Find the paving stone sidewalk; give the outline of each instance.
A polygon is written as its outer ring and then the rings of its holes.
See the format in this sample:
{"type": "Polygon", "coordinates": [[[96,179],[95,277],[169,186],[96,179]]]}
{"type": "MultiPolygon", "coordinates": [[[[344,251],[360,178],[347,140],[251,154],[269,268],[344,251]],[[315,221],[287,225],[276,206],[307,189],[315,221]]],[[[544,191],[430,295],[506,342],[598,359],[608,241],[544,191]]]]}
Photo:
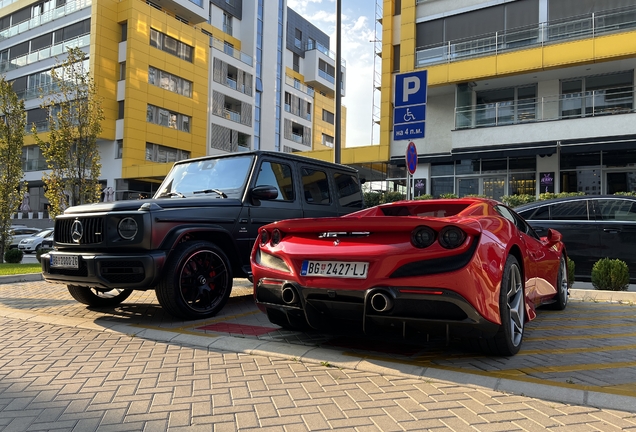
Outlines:
{"type": "Polygon", "coordinates": [[[0,318],[0,431],[162,431],[212,431],[305,431],[334,429],[364,431],[510,431],[517,430],[588,431],[636,431],[636,414],[615,410],[548,402],[445,381],[379,374],[331,367],[327,364],[302,363],[292,358],[285,359],[200,348],[181,343],[161,343],[112,331],[96,331],[8,318],[0,318]]]}
{"type": "MultiPolygon", "coordinates": [[[[553,394],[545,399],[523,396],[495,390],[478,379],[448,380],[449,375],[417,376],[408,366],[355,363],[330,349],[327,357],[314,351],[304,356],[297,347],[273,343],[253,347],[258,341],[235,337],[220,337],[212,344],[210,338],[185,333],[164,341],[162,327],[176,325],[165,318],[154,297],[154,292],[135,293],[136,302],[117,309],[119,314],[110,318],[104,312],[79,305],[59,286],[36,280],[0,285],[0,431],[32,431],[49,430],[98,431],[255,430],[291,431],[300,430],[370,430],[495,431],[499,430],[636,431],[636,410],[609,404],[603,409],[581,404],[595,405],[591,399],[575,399],[568,404],[547,399],[565,400],[553,394]],[[153,322],[154,328],[139,329],[138,322],[153,322]]],[[[250,282],[235,279],[235,288],[229,309],[240,315],[245,297],[251,294],[250,282]]],[[[264,313],[249,316],[262,319],[264,313]]]]}

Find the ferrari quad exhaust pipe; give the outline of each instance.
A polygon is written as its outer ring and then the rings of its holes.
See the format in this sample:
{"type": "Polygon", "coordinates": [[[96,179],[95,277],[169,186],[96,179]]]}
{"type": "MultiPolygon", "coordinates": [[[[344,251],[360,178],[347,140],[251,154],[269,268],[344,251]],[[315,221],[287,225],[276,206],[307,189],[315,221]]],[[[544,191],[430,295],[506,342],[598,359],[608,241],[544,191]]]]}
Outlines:
{"type": "Polygon", "coordinates": [[[287,286],[284,286],[281,293],[282,299],[285,304],[290,305],[297,303],[298,299],[298,296],[295,288],[290,285],[285,285],[287,286]]]}
{"type": "Polygon", "coordinates": [[[371,298],[370,302],[372,309],[376,312],[386,312],[390,311],[393,307],[393,300],[387,294],[380,292],[376,292],[378,293],[373,294],[371,298]]]}

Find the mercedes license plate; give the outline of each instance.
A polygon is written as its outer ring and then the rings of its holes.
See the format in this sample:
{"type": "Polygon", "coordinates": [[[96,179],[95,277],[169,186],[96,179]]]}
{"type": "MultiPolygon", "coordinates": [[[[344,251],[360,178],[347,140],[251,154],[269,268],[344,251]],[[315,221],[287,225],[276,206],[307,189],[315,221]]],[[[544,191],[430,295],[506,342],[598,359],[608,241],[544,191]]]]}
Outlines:
{"type": "Polygon", "coordinates": [[[353,278],[366,279],[368,270],[368,262],[354,262],[332,261],[316,261],[306,260],[302,262],[301,273],[302,276],[315,276],[341,278],[353,278]]]}
{"type": "Polygon", "coordinates": [[[78,269],[79,267],[78,256],[72,255],[54,254],[56,255],[51,255],[50,260],[50,267],[61,268],[67,268],[78,269]]]}

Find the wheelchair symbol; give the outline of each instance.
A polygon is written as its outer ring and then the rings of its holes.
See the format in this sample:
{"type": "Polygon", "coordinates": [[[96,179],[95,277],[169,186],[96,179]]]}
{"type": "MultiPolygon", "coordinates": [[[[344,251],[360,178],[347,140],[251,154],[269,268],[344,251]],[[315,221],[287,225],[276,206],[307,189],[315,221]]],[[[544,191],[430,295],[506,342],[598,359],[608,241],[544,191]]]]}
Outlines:
{"type": "Polygon", "coordinates": [[[407,108],[404,117],[404,121],[407,122],[414,120],[416,120],[415,114],[411,113],[409,108],[407,108]]]}

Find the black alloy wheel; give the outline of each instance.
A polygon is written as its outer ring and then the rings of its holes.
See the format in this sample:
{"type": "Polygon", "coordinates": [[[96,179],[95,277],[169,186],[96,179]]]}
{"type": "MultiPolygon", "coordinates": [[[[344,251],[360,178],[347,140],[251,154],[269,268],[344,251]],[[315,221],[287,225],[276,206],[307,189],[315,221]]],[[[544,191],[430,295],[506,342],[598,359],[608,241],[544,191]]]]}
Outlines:
{"type": "Polygon", "coordinates": [[[133,290],[127,289],[109,289],[93,288],[75,285],[67,285],[67,288],[72,297],[79,302],[94,307],[110,307],[117,306],[125,300],[132,294],[133,290]]]}
{"type": "Polygon", "coordinates": [[[231,293],[233,281],[233,275],[230,262],[223,250],[214,244],[206,241],[197,241],[180,244],[174,251],[165,266],[165,273],[155,291],[160,304],[167,312],[176,317],[187,320],[205,319],[214,316],[223,308],[231,293]]]}

